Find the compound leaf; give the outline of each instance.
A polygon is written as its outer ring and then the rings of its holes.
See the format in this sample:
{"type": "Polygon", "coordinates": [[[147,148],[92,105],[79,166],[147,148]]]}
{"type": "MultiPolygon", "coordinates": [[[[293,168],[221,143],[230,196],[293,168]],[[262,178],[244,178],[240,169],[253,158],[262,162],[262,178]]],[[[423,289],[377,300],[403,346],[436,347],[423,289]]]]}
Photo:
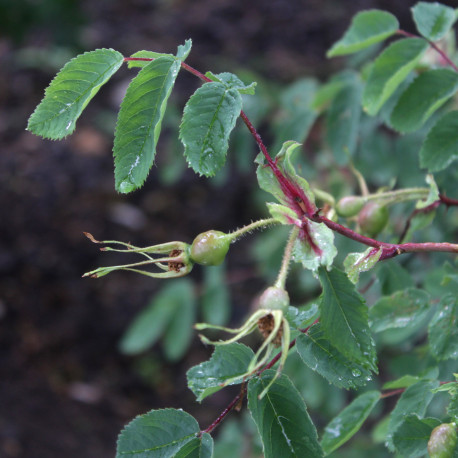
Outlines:
{"type": "Polygon", "coordinates": [[[371,379],[371,375],[370,371],[361,365],[351,361],[335,348],[324,335],[320,324],[316,324],[310,328],[307,334],[300,334],[297,338],[297,350],[301,358],[309,368],[317,372],[335,386],[348,389],[366,385],[371,379]]]}
{"type": "Polygon", "coordinates": [[[454,160],[458,159],[458,111],[451,111],[440,118],[434,126],[430,130],[420,151],[420,166],[427,169],[431,172],[437,172],[442,170],[449,166],[454,160]]]}
{"type": "Polygon", "coordinates": [[[396,89],[416,66],[421,57],[428,47],[427,41],[419,38],[407,38],[396,41],[385,49],[376,59],[369,74],[363,96],[363,105],[365,110],[371,115],[375,115],[396,89]]]}
{"type": "Polygon", "coordinates": [[[412,414],[416,414],[420,417],[423,416],[433,396],[433,390],[439,386],[438,381],[420,381],[406,389],[399,399],[395,407],[391,412],[387,430],[386,443],[387,447],[392,451],[394,450],[393,439],[394,434],[402,423],[407,415],[412,414]]]}
{"type": "Polygon", "coordinates": [[[175,457],[186,444],[195,439],[200,431],[197,421],[190,415],[184,411],[173,409],[165,409],[161,410],[153,410],[143,415],[138,416],[127,425],[121,432],[118,438],[116,458],[119,458],[125,455],[141,458],[170,458],[175,457]]]}
{"type": "Polygon", "coordinates": [[[230,379],[235,379],[229,383],[229,385],[242,383],[242,378],[236,377],[245,373],[254,355],[253,351],[248,347],[242,344],[234,343],[223,346],[216,346],[213,354],[210,360],[193,367],[187,371],[188,386],[196,396],[199,402],[208,396],[222,389],[221,385],[230,379]]]}
{"type": "Polygon", "coordinates": [[[371,328],[373,332],[380,332],[387,329],[398,328],[403,328],[408,326],[412,326],[424,319],[430,310],[429,304],[430,298],[429,294],[423,290],[413,288],[409,288],[402,291],[398,291],[391,295],[380,298],[369,310],[369,319],[371,328]]]}
{"type": "Polygon", "coordinates": [[[321,445],[325,453],[328,454],[337,449],[351,438],[360,428],[380,399],[380,391],[369,391],[359,396],[355,399],[338,415],[325,427],[325,431],[321,441],[321,445]]]}
{"type": "Polygon", "coordinates": [[[147,176],[155,158],[156,148],[167,103],[181,65],[181,60],[171,56],[161,56],[147,64],[130,83],[120,109],[116,127],[113,153],[115,161],[115,184],[116,190],[122,193],[128,193],[142,186],[147,176]]]}
{"type": "Polygon", "coordinates": [[[426,2],[418,2],[412,9],[413,18],[415,22],[417,29],[422,36],[432,41],[436,41],[442,38],[449,30],[455,21],[456,17],[454,9],[448,6],[442,5],[437,2],[432,3],[426,2]]]}
{"type": "Polygon", "coordinates": [[[414,458],[424,456],[427,452],[427,446],[432,430],[442,422],[434,418],[428,418],[420,419],[417,415],[413,414],[405,417],[393,436],[393,444],[397,451],[403,456],[414,458]]]}
{"type": "Polygon", "coordinates": [[[391,115],[390,122],[391,126],[402,133],[410,132],[420,128],[427,119],[442,105],[451,97],[453,96],[458,88],[458,75],[455,71],[448,69],[433,69],[420,74],[404,92],[399,99],[391,115]]]}
{"type": "Polygon", "coordinates": [[[327,57],[331,57],[353,53],[361,50],[371,45],[384,40],[395,33],[399,26],[398,20],[391,14],[387,12],[379,10],[371,10],[358,13],[353,19],[349,28],[341,39],[333,45],[327,53],[327,57]]]}
{"type": "Polygon", "coordinates": [[[458,300],[456,296],[450,293],[443,297],[438,306],[438,310],[432,319],[429,325],[428,332],[429,341],[431,352],[437,359],[442,360],[452,358],[458,358],[458,300]]]}
{"type": "Polygon", "coordinates": [[[228,147],[228,139],[242,108],[242,100],[239,90],[232,88],[228,88],[226,84],[215,82],[205,84],[196,91],[187,102],[180,127],[180,138],[185,148],[184,154],[191,168],[200,175],[213,176],[224,164],[228,147]]]}
{"type": "Polygon", "coordinates": [[[29,119],[27,129],[37,135],[52,139],[62,139],[74,131],[76,122],[83,110],[100,89],[120,67],[123,62],[123,55],[112,49],[98,49],[80,55],[69,61],[59,72],[47,88],[43,99],[29,119]]]}
{"type": "Polygon", "coordinates": [[[372,339],[368,321],[368,311],[363,299],[345,273],[334,268],[330,272],[321,267],[318,272],[323,291],[320,299],[321,317],[320,321],[325,335],[335,347],[349,359],[371,369],[376,372],[376,360],[375,345],[372,339]]]}
{"type": "Polygon", "coordinates": [[[248,385],[248,406],[259,431],[264,449],[264,456],[268,458],[311,457],[318,458],[323,456],[323,452],[318,442],[316,429],[310,418],[304,401],[295,387],[286,375],[282,375],[274,382],[265,396],[261,400],[257,398],[267,386],[274,376],[276,371],[268,370],[250,381],[248,385]]]}

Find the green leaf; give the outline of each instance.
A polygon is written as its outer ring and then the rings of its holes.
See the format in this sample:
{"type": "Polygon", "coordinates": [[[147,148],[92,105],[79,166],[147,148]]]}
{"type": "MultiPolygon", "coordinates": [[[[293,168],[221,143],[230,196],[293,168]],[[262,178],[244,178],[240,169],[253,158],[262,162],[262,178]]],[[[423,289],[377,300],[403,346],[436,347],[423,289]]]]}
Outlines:
{"type": "Polygon", "coordinates": [[[420,166],[427,169],[431,172],[438,172],[448,167],[454,160],[458,159],[458,111],[451,111],[440,118],[430,130],[420,151],[420,166]]]}
{"type": "Polygon", "coordinates": [[[370,247],[362,253],[349,253],[345,259],[343,264],[344,264],[345,271],[349,278],[351,282],[355,284],[358,282],[360,273],[367,271],[373,268],[379,260],[383,250],[382,248],[378,249],[370,247]]]}
{"type": "Polygon", "coordinates": [[[396,380],[385,383],[382,387],[382,389],[389,389],[406,388],[416,383],[420,380],[420,377],[411,375],[404,375],[396,380]]]}
{"type": "Polygon", "coordinates": [[[408,326],[412,326],[423,320],[430,311],[430,296],[426,291],[413,288],[409,288],[402,291],[396,292],[390,296],[381,298],[370,308],[369,313],[370,326],[373,332],[380,332],[387,329],[398,328],[403,328],[408,326]]]}
{"type": "Polygon", "coordinates": [[[370,371],[361,365],[351,361],[335,348],[324,335],[320,324],[315,324],[309,330],[307,334],[300,334],[297,338],[297,350],[301,358],[309,368],[317,372],[331,383],[340,388],[344,388],[348,389],[366,385],[371,379],[371,375],[370,371]]]}
{"type": "Polygon", "coordinates": [[[226,279],[226,272],[224,263],[218,266],[207,266],[203,272],[204,276],[204,285],[202,297],[200,303],[201,303],[203,318],[204,322],[216,325],[225,325],[229,319],[230,313],[230,297],[228,285],[226,279]]]}
{"type": "Polygon", "coordinates": [[[213,455],[213,440],[209,433],[204,433],[201,437],[197,437],[185,444],[173,458],[211,458],[213,455]]]}
{"type": "Polygon", "coordinates": [[[430,190],[426,199],[417,201],[415,208],[420,209],[427,207],[440,199],[439,190],[437,185],[432,174],[428,174],[425,179],[426,183],[430,186],[430,190]]]}
{"type": "Polygon", "coordinates": [[[411,84],[400,97],[391,115],[390,122],[392,127],[402,133],[410,132],[419,129],[430,116],[451,97],[453,96],[458,88],[458,75],[455,71],[448,69],[433,69],[421,73],[411,84]]]}
{"type": "Polygon", "coordinates": [[[302,221],[303,226],[293,246],[293,258],[296,262],[301,263],[304,268],[316,272],[322,266],[327,268],[331,268],[334,259],[337,254],[337,250],[334,244],[334,232],[322,223],[317,223],[307,220],[302,221]]]}
{"type": "Polygon", "coordinates": [[[224,72],[219,74],[214,74],[209,71],[204,75],[212,80],[212,81],[222,83],[229,89],[237,89],[241,95],[242,94],[255,95],[255,88],[257,84],[255,81],[248,85],[245,85],[237,76],[233,74],[228,72],[224,72]]]}
{"type": "Polygon", "coordinates": [[[337,163],[340,165],[346,164],[355,151],[359,132],[361,109],[362,86],[358,75],[353,73],[348,72],[345,76],[345,84],[332,101],[327,111],[326,124],[326,137],[337,163]]]}
{"type": "Polygon", "coordinates": [[[398,30],[399,24],[395,16],[387,12],[379,10],[367,10],[359,13],[354,17],[350,26],[341,39],[333,45],[327,53],[327,57],[331,57],[353,53],[359,51],[385,39],[394,34],[398,30]]]}
{"type": "Polygon", "coordinates": [[[365,110],[371,115],[375,115],[396,89],[408,75],[413,70],[428,47],[428,43],[424,39],[416,38],[405,38],[397,41],[393,43],[382,52],[375,61],[370,72],[363,95],[363,105],[365,110]]]}
{"type": "Polygon", "coordinates": [[[387,296],[399,290],[402,290],[410,287],[414,287],[414,282],[409,272],[398,263],[394,262],[388,263],[381,263],[380,267],[377,271],[377,277],[380,282],[382,294],[387,296]]]}
{"type": "MultiPolygon", "coordinates": [[[[206,397],[222,389],[221,385],[227,381],[245,373],[254,355],[253,351],[248,347],[242,344],[237,343],[234,343],[222,346],[216,346],[213,354],[210,360],[193,367],[187,371],[188,386],[197,397],[197,401],[201,402],[206,397]]],[[[239,378],[230,382],[229,385],[238,384],[242,383],[243,379],[239,378]]]]}
{"type": "MultiPolygon", "coordinates": [[[[134,319],[125,332],[119,344],[120,351],[125,354],[137,354],[151,347],[163,334],[168,324],[178,320],[174,315],[178,312],[183,314],[183,309],[193,309],[195,300],[192,283],[187,279],[179,279],[168,284],[160,290],[160,292],[154,295],[147,306],[134,319]]],[[[183,328],[178,332],[188,335],[192,330],[191,325],[188,324],[190,331],[183,328]]]]}
{"type": "Polygon", "coordinates": [[[433,396],[432,390],[436,388],[439,384],[437,381],[419,381],[419,382],[407,388],[399,399],[395,407],[391,412],[386,439],[386,445],[392,452],[394,449],[393,436],[407,415],[416,414],[420,417],[423,416],[433,396]]]}
{"type": "Polygon", "coordinates": [[[301,223],[297,216],[296,212],[288,207],[287,206],[274,203],[266,203],[270,214],[274,218],[281,224],[290,225],[296,222],[301,223]]]}
{"type": "Polygon", "coordinates": [[[115,184],[116,190],[122,193],[128,193],[142,186],[147,176],[155,158],[156,148],[167,103],[181,65],[181,61],[171,56],[164,56],[156,59],[143,68],[131,82],[128,88],[120,109],[116,127],[113,153],[115,160],[115,184]]]}
{"type": "Polygon", "coordinates": [[[285,89],[280,95],[280,109],[272,123],[274,138],[272,150],[277,150],[281,148],[282,144],[288,141],[304,142],[311,128],[317,117],[317,111],[311,108],[311,104],[318,86],[316,80],[311,78],[304,78],[297,81],[285,89]]]}
{"type": "Polygon", "coordinates": [[[99,49],[80,55],[69,61],[59,72],[47,88],[43,99],[29,119],[27,129],[36,135],[52,139],[62,139],[74,131],[76,122],[83,110],[100,89],[120,67],[123,62],[123,55],[112,49],[99,49]]]}
{"type": "Polygon", "coordinates": [[[318,442],[316,429],[310,418],[305,404],[299,393],[287,376],[281,375],[273,384],[265,396],[260,401],[258,397],[275,375],[275,371],[269,370],[250,380],[248,387],[248,406],[259,431],[263,445],[265,458],[311,457],[318,458],[323,456],[323,452],[318,442]]]}
{"type": "Polygon", "coordinates": [[[420,419],[417,415],[413,414],[405,417],[393,436],[393,444],[397,451],[403,456],[413,458],[424,456],[427,452],[427,446],[432,430],[442,422],[434,418],[428,418],[420,419]]]}
{"type": "Polygon", "coordinates": [[[337,416],[325,427],[325,431],[321,443],[323,449],[326,455],[330,453],[338,448],[350,439],[361,427],[364,422],[370,414],[380,398],[380,391],[369,391],[359,396],[355,399],[337,416]]]}
{"type": "Polygon", "coordinates": [[[200,175],[213,176],[224,164],[228,147],[228,140],[231,132],[234,128],[242,107],[241,95],[237,89],[229,88],[223,83],[212,82],[205,84],[196,91],[187,102],[180,127],[180,138],[185,148],[184,154],[191,168],[200,175]]]}
{"type": "Polygon", "coordinates": [[[138,416],[127,425],[123,429],[118,437],[116,458],[119,458],[124,455],[141,458],[173,458],[189,442],[196,438],[200,430],[198,423],[192,416],[182,410],[170,409],[164,409],[162,410],[153,410],[143,415],[138,416]]]}
{"type": "Polygon", "coordinates": [[[433,317],[429,325],[428,331],[428,335],[431,352],[438,360],[443,360],[452,358],[454,359],[458,358],[458,298],[454,295],[448,294],[441,299],[436,313],[433,317]]]}
{"type": "MultiPolygon", "coordinates": [[[[137,58],[156,59],[160,57],[173,57],[171,54],[161,53],[150,51],[143,50],[137,52],[130,56],[132,58],[137,58]]],[[[127,64],[129,69],[134,68],[138,68],[136,67],[142,68],[146,66],[151,62],[149,61],[127,61],[127,64]]]]}
{"type": "Polygon", "coordinates": [[[296,330],[300,330],[305,328],[310,325],[318,318],[319,314],[319,305],[313,302],[309,305],[298,308],[297,307],[289,306],[285,317],[290,325],[290,327],[296,330]]]}
{"type": "Polygon", "coordinates": [[[372,339],[368,321],[368,312],[363,299],[344,272],[334,268],[328,272],[325,268],[320,268],[319,277],[323,290],[320,303],[321,313],[321,323],[324,333],[331,343],[335,347],[349,359],[377,372],[375,345],[372,339]]]}
{"type": "Polygon", "coordinates": [[[440,4],[436,2],[432,3],[426,2],[418,2],[412,9],[413,18],[419,33],[426,38],[432,41],[436,41],[444,37],[445,34],[450,30],[456,19],[455,12],[453,8],[440,4]]]}

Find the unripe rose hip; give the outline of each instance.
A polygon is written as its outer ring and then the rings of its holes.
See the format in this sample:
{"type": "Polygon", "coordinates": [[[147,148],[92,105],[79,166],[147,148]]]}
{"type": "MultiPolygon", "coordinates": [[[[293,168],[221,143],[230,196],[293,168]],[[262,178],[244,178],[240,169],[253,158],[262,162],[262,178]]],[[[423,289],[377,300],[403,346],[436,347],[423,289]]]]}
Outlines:
{"type": "Polygon", "coordinates": [[[285,313],[290,302],[289,297],[287,291],[281,288],[272,286],[268,288],[264,291],[260,297],[258,307],[259,309],[270,310],[281,310],[285,313]]]}
{"type": "Polygon", "coordinates": [[[351,217],[357,215],[364,206],[365,200],[363,197],[355,196],[348,196],[341,198],[338,202],[336,206],[336,211],[340,216],[345,217],[351,217]]]}
{"type": "Polygon", "coordinates": [[[368,202],[363,208],[360,212],[358,216],[358,223],[363,233],[371,237],[375,237],[383,230],[387,223],[389,218],[389,214],[388,210],[386,206],[376,202],[368,202]]]}
{"type": "Polygon", "coordinates": [[[448,424],[442,424],[433,429],[427,447],[430,458],[452,458],[455,448],[457,440],[456,423],[450,423],[448,424]]]}
{"type": "Polygon", "coordinates": [[[211,230],[200,234],[195,238],[191,246],[190,253],[191,260],[202,265],[215,266],[221,264],[224,260],[229,248],[232,239],[226,234],[219,231],[211,230]]]}

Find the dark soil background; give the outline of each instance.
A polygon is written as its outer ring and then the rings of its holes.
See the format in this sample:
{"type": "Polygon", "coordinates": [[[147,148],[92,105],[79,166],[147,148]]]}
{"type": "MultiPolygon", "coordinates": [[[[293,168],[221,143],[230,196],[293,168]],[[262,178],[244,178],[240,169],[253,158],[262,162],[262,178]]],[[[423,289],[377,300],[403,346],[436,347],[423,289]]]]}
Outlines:
{"type": "MultiPolygon", "coordinates": [[[[25,131],[27,120],[56,71],[69,58],[86,50],[110,46],[127,56],[140,49],[171,52],[187,38],[193,38],[193,49],[187,63],[201,70],[224,71],[245,68],[278,82],[289,82],[301,76],[314,75],[324,79],[342,64],[341,60],[326,61],[325,52],[347,27],[352,16],[361,9],[380,8],[396,13],[404,29],[412,30],[409,7],[416,2],[391,0],[289,0],[154,0],[81,0],[0,0],[0,457],[114,457],[116,437],[123,425],[136,415],[155,408],[180,407],[195,415],[202,427],[206,427],[234,394],[223,392],[199,406],[186,386],[185,372],[191,366],[206,359],[209,352],[196,339],[187,357],[173,366],[164,361],[159,347],[138,359],[120,355],[116,345],[129,322],[160,286],[160,282],[128,273],[116,273],[98,280],[82,279],[81,274],[114,259],[102,254],[81,233],[87,230],[99,238],[129,241],[140,246],[177,239],[189,242],[197,233],[212,228],[228,231],[255,218],[246,197],[255,176],[231,175],[231,185],[219,192],[189,172],[175,186],[160,186],[154,169],[143,189],[126,197],[114,192],[111,150],[114,120],[124,90],[133,73],[124,68],[101,90],[77,124],[76,133],[62,142],[45,141],[25,131]]],[[[249,241],[243,242],[230,255],[229,274],[239,278],[233,286],[233,302],[245,307],[260,287],[253,281],[254,267],[246,255],[249,241]]],[[[188,75],[180,75],[177,92],[188,97],[198,83],[188,75]]],[[[193,275],[199,281],[199,271],[193,275]]]]}

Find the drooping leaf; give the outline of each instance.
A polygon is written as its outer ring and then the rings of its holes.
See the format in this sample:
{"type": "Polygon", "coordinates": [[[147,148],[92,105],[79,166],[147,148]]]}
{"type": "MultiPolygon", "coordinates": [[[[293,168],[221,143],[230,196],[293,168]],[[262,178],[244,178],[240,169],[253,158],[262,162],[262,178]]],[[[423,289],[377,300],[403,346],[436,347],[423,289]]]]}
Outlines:
{"type": "Polygon", "coordinates": [[[157,144],[168,99],[172,90],[181,65],[181,60],[173,56],[163,56],[157,58],[141,69],[137,76],[131,81],[120,109],[116,127],[113,153],[115,161],[115,184],[116,190],[122,193],[128,193],[142,186],[147,176],[155,158],[157,144]]]}
{"type": "Polygon", "coordinates": [[[433,396],[432,390],[436,388],[439,384],[437,381],[419,381],[419,382],[407,388],[401,396],[391,413],[387,431],[386,442],[387,447],[394,452],[393,436],[407,415],[415,414],[422,418],[433,396]]]}
{"type": "MultiPolygon", "coordinates": [[[[192,283],[187,279],[180,279],[166,285],[161,291],[153,296],[149,303],[134,319],[125,332],[119,344],[120,351],[125,354],[137,354],[149,348],[162,336],[166,329],[168,324],[173,320],[173,315],[183,308],[194,309],[194,297],[192,283]]],[[[187,329],[181,329],[181,333],[188,334],[187,329]]],[[[187,326],[192,330],[191,325],[187,326]]]]}
{"type": "MultiPolygon", "coordinates": [[[[253,351],[248,347],[242,344],[237,343],[233,343],[222,346],[216,346],[213,355],[209,360],[191,368],[187,371],[188,386],[197,397],[197,401],[201,401],[206,397],[222,389],[221,384],[232,378],[236,377],[245,373],[254,355],[253,351]]],[[[243,383],[242,377],[229,383],[230,385],[243,383]]]]}
{"type": "Polygon", "coordinates": [[[327,52],[327,57],[332,57],[356,52],[368,47],[371,45],[384,40],[395,33],[399,26],[398,20],[391,14],[387,12],[379,10],[370,10],[358,13],[353,19],[349,28],[341,39],[333,45],[331,49],[327,52]]]}
{"type": "Polygon", "coordinates": [[[325,335],[335,347],[349,359],[377,372],[375,345],[372,339],[368,321],[368,311],[363,299],[345,273],[334,268],[330,271],[320,267],[319,277],[323,290],[320,300],[321,316],[320,322],[325,335]]]}
{"type": "Polygon", "coordinates": [[[445,34],[449,31],[456,19],[455,12],[453,8],[441,4],[437,2],[432,3],[426,2],[418,2],[412,9],[413,18],[415,22],[417,29],[422,36],[432,41],[436,41],[444,37],[445,34]]]}
{"type": "Polygon", "coordinates": [[[310,457],[318,458],[323,456],[323,452],[318,442],[316,429],[310,418],[305,404],[298,391],[286,375],[281,375],[273,384],[265,396],[260,401],[258,397],[275,375],[275,371],[269,370],[250,380],[248,387],[248,407],[259,431],[263,445],[265,458],[310,457]]]}
{"type": "Polygon", "coordinates": [[[112,49],[98,49],[80,55],[69,61],[59,72],[47,88],[43,99],[29,119],[27,129],[37,135],[51,139],[62,139],[74,131],[76,122],[83,110],[100,89],[120,67],[123,62],[123,55],[112,49]]]}
{"type": "Polygon", "coordinates": [[[320,324],[315,324],[309,330],[307,334],[300,334],[297,338],[297,350],[300,356],[309,368],[317,372],[331,383],[339,388],[344,388],[348,389],[366,385],[371,379],[371,372],[363,366],[350,360],[334,347],[324,335],[320,324]]]}
{"type": "Polygon", "coordinates": [[[305,269],[309,269],[315,272],[322,266],[329,268],[332,266],[334,258],[337,254],[337,250],[334,244],[334,232],[322,223],[317,223],[310,221],[302,221],[303,227],[293,246],[293,259],[297,262],[301,263],[305,269]],[[306,224],[306,230],[304,227],[306,224]]]}
{"type": "Polygon", "coordinates": [[[253,82],[248,85],[244,84],[236,75],[228,72],[224,72],[219,74],[213,74],[212,72],[208,72],[204,75],[206,76],[215,82],[223,83],[228,89],[236,89],[242,94],[254,95],[257,83],[253,82]]]}
{"type": "Polygon", "coordinates": [[[429,306],[430,298],[429,294],[423,290],[413,288],[409,288],[402,291],[398,291],[391,295],[380,299],[370,308],[369,313],[370,326],[373,332],[380,332],[387,329],[400,328],[411,326],[423,320],[430,310],[429,306]]]}
{"type": "Polygon", "coordinates": [[[458,111],[451,111],[440,118],[430,130],[420,151],[420,166],[427,169],[431,172],[438,172],[448,167],[454,160],[458,159],[458,111]]]}
{"type": "Polygon", "coordinates": [[[413,69],[414,69],[421,57],[428,47],[428,43],[424,40],[419,38],[407,38],[396,41],[386,48],[378,57],[375,61],[368,77],[365,89],[363,93],[363,105],[365,110],[371,115],[375,115],[396,89],[413,69]]]}
{"type": "Polygon", "coordinates": [[[410,132],[416,130],[422,126],[425,121],[457,91],[458,87],[458,74],[454,71],[450,69],[434,69],[423,72],[419,75],[400,97],[391,115],[390,122],[392,127],[402,133],[410,132]]]}
{"type": "Polygon", "coordinates": [[[432,430],[442,422],[434,418],[427,418],[421,419],[415,414],[405,416],[393,436],[393,443],[396,450],[403,456],[413,458],[424,456],[427,452],[427,446],[432,430]]]}
{"type": "Polygon", "coordinates": [[[341,165],[346,164],[355,151],[357,144],[361,112],[361,107],[362,87],[361,82],[357,74],[348,72],[343,79],[345,82],[343,86],[333,99],[327,111],[326,122],[326,137],[337,163],[341,165]]]}
{"type": "Polygon", "coordinates": [[[433,317],[429,325],[428,332],[429,341],[431,352],[437,359],[441,360],[453,358],[458,358],[458,299],[455,295],[447,294],[440,302],[436,313],[433,317]]]}
{"type": "Polygon", "coordinates": [[[230,314],[230,297],[228,285],[225,276],[226,272],[224,263],[218,266],[207,266],[203,272],[204,276],[204,291],[200,301],[203,315],[204,322],[216,325],[225,325],[229,318],[230,314]]]}
{"type": "Polygon", "coordinates": [[[352,253],[348,254],[344,261],[344,265],[345,271],[351,281],[355,284],[359,281],[359,273],[367,271],[373,268],[379,260],[382,253],[382,248],[378,249],[370,247],[362,253],[352,253]]]}
{"type": "Polygon", "coordinates": [[[213,455],[213,440],[209,433],[204,433],[201,437],[197,437],[186,443],[179,451],[173,458],[211,458],[213,455]]]}
{"type": "Polygon", "coordinates": [[[180,137],[185,149],[184,154],[191,168],[200,175],[213,176],[224,164],[228,147],[229,136],[234,127],[242,107],[241,95],[237,89],[229,88],[223,83],[212,82],[205,84],[196,91],[186,103],[180,128],[180,137]]]}
{"type": "Polygon", "coordinates": [[[189,442],[196,438],[200,430],[198,423],[192,416],[182,410],[170,409],[164,409],[162,410],[153,410],[143,415],[138,416],[127,425],[123,429],[118,437],[116,458],[128,455],[129,456],[139,458],[173,458],[189,442]]]}
{"type": "Polygon", "coordinates": [[[323,437],[321,441],[321,445],[325,453],[328,454],[337,449],[351,438],[361,427],[364,422],[370,414],[380,398],[380,391],[369,391],[359,396],[355,399],[337,416],[326,426],[323,437]]]}

